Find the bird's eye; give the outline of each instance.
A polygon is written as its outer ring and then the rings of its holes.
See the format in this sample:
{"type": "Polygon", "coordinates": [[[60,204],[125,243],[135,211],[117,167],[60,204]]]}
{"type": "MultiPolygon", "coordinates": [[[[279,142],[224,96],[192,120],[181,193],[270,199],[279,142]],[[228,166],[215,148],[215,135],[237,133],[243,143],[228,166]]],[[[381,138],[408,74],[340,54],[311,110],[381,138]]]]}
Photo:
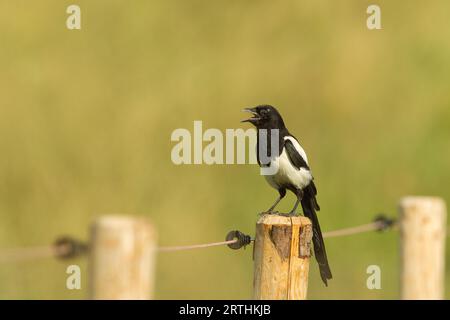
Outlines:
{"type": "Polygon", "coordinates": [[[270,111],[269,107],[268,109],[267,107],[266,112],[269,113],[270,111]]]}

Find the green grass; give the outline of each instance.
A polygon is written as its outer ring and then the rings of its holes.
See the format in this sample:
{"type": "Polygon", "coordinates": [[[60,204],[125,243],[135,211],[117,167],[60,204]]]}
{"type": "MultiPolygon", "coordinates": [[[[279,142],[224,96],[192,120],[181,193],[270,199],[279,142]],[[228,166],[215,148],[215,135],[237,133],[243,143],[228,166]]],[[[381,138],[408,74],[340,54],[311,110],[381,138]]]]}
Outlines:
{"type": "MultiPolygon", "coordinates": [[[[175,128],[192,128],[193,120],[203,120],[204,128],[240,128],[241,108],[266,102],[278,106],[292,132],[300,139],[308,153],[318,187],[322,230],[329,230],[366,223],[380,211],[395,216],[398,200],[405,195],[439,195],[449,202],[450,124],[450,57],[449,1],[380,1],[383,31],[369,31],[365,25],[367,1],[270,1],[246,2],[234,0],[224,2],[186,1],[77,1],[82,10],[82,31],[67,31],[65,8],[73,2],[52,0],[34,2],[19,0],[0,3],[0,89],[0,248],[49,244],[60,234],[70,234],[86,240],[89,223],[100,214],[119,212],[147,216],[157,225],[161,245],[178,245],[221,240],[232,228],[253,234],[257,211],[268,208],[277,194],[265,183],[254,165],[176,166],[170,161],[171,133],[175,128]]],[[[326,240],[334,278],[327,289],[322,284],[315,265],[310,269],[310,299],[398,298],[398,242],[396,233],[370,234],[326,240]],[[374,263],[382,267],[382,291],[366,289],[366,267],[374,263]]],[[[161,254],[158,258],[156,298],[250,298],[252,288],[252,248],[235,252],[222,247],[195,251],[161,254]]],[[[0,298],[86,298],[87,263],[82,259],[72,262],[43,261],[0,265],[0,298]],[[82,291],[65,290],[66,264],[79,262],[84,272],[82,291]]],[[[293,204],[292,196],[281,204],[285,211],[293,204]]],[[[450,291],[450,273],[447,265],[446,298],[450,291]]]]}

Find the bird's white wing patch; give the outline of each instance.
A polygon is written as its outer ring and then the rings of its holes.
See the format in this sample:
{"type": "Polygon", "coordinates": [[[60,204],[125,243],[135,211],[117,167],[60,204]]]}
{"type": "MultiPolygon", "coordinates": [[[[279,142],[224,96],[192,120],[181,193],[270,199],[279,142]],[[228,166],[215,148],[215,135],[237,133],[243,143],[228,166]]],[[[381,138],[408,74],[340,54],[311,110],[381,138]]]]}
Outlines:
{"type": "Polygon", "coordinates": [[[308,161],[307,156],[304,150],[296,139],[291,136],[288,136],[284,137],[285,142],[286,140],[290,140],[293,144],[295,148],[305,161],[308,165],[309,165],[308,161]]]}

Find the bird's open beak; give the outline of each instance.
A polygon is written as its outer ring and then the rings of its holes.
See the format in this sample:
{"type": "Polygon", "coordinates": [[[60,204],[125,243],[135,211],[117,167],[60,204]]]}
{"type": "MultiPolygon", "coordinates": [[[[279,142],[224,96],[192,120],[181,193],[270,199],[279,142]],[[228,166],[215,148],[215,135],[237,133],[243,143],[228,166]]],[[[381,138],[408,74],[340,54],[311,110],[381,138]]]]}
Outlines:
{"type": "Polygon", "coordinates": [[[256,121],[260,120],[260,118],[256,110],[256,108],[246,108],[241,111],[245,112],[249,112],[253,114],[253,117],[252,117],[248,119],[243,120],[240,122],[249,122],[254,124],[256,121]]]}

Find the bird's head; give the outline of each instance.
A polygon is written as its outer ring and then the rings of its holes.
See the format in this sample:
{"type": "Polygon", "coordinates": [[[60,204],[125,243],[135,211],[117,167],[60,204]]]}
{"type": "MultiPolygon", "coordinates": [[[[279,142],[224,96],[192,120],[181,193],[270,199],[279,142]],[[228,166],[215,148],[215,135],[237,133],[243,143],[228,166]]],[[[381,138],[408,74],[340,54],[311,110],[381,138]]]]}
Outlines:
{"type": "Polygon", "coordinates": [[[284,129],[284,122],[281,116],[275,107],[268,105],[260,105],[253,108],[246,108],[242,111],[251,113],[254,115],[250,118],[240,122],[249,122],[253,124],[256,128],[261,129],[284,129]]]}

